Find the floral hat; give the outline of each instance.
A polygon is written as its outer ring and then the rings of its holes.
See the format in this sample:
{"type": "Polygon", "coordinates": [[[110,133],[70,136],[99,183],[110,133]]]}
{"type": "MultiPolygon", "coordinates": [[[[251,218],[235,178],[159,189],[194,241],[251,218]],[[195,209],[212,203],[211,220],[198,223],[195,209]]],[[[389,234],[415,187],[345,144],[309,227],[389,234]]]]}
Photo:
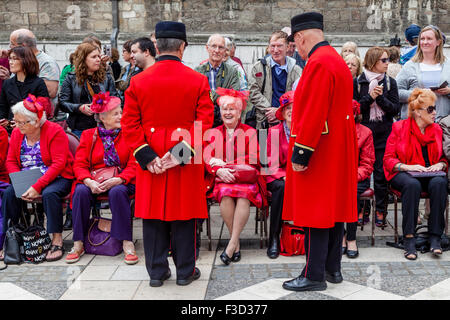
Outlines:
{"type": "Polygon", "coordinates": [[[281,96],[279,100],[280,102],[280,106],[276,112],[275,116],[276,116],[277,119],[281,121],[285,120],[282,114],[285,107],[290,104],[294,102],[294,91],[288,91],[281,96]]]}
{"type": "Polygon", "coordinates": [[[242,107],[241,111],[245,109],[246,105],[249,95],[249,91],[239,91],[232,89],[219,88],[221,87],[217,88],[215,92],[219,95],[221,96],[218,100],[217,104],[218,103],[220,106],[220,99],[223,97],[231,97],[241,101],[242,105],[242,107]]]}
{"type": "Polygon", "coordinates": [[[107,112],[116,108],[116,107],[121,105],[121,101],[120,98],[108,95],[111,94],[107,91],[108,92],[102,92],[93,96],[93,101],[91,107],[92,112],[97,113],[102,113],[107,112]]]}

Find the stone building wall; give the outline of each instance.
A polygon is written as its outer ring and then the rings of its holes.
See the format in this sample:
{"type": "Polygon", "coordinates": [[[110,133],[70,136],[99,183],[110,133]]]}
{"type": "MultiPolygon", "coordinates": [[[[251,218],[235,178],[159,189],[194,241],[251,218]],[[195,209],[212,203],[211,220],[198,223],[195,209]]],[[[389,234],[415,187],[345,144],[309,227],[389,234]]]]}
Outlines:
{"type": "MultiPolygon", "coordinates": [[[[119,47],[124,41],[144,35],[148,36],[159,20],[174,20],[186,23],[190,45],[186,53],[187,64],[195,63],[199,56],[205,56],[203,45],[210,34],[217,32],[233,37],[239,45],[238,52],[248,66],[263,52],[271,31],[290,25],[290,18],[295,14],[312,10],[321,12],[324,16],[326,37],[334,47],[340,47],[345,41],[352,40],[358,43],[363,49],[373,45],[387,45],[390,38],[397,34],[403,39],[403,31],[410,23],[417,23],[424,26],[430,24],[438,25],[445,33],[450,34],[450,0],[347,0],[336,1],[312,0],[119,0],[119,47]]],[[[0,47],[7,46],[10,32],[15,29],[24,27],[34,31],[41,47],[55,55],[60,64],[64,64],[68,56],[84,36],[93,32],[104,42],[109,42],[112,30],[112,0],[0,0],[0,47]]]]}

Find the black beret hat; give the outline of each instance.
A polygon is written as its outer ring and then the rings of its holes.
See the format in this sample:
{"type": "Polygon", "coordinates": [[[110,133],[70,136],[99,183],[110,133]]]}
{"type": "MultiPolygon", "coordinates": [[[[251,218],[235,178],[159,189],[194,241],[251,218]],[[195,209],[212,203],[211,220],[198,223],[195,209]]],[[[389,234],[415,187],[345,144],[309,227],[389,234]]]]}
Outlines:
{"type": "Polygon", "coordinates": [[[323,30],[323,15],[317,12],[307,12],[294,16],[291,20],[291,28],[292,32],[290,36],[292,40],[296,32],[308,29],[319,29],[323,30]]]}
{"type": "Polygon", "coordinates": [[[186,37],[186,29],[185,24],[179,22],[171,21],[161,21],[156,24],[155,29],[155,37],[156,39],[161,38],[171,38],[183,40],[186,44],[186,46],[188,45],[186,37]]]}

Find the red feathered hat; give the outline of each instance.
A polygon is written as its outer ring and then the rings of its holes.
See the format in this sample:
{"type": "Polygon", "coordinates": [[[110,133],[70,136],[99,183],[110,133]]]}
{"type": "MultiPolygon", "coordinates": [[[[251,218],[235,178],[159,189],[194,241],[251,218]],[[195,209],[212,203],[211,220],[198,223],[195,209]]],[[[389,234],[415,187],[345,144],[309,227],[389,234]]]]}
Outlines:
{"type": "Polygon", "coordinates": [[[356,116],[360,114],[360,102],[359,104],[356,100],[352,100],[352,107],[354,116],[356,116]]]}
{"type": "MultiPolygon", "coordinates": [[[[242,103],[242,109],[241,111],[245,109],[248,97],[249,97],[249,91],[239,91],[232,89],[219,88],[221,87],[217,88],[215,92],[222,97],[228,96],[240,100],[242,103]]],[[[217,103],[220,105],[220,98],[219,98],[217,103]]]]}
{"type": "Polygon", "coordinates": [[[109,92],[102,92],[98,94],[94,94],[91,107],[92,112],[97,113],[103,113],[111,110],[121,105],[121,101],[120,98],[112,96],[109,95],[109,92]]]}
{"type": "Polygon", "coordinates": [[[39,99],[43,97],[39,97],[37,99],[34,95],[30,94],[23,100],[23,104],[26,109],[31,112],[36,113],[39,120],[42,118],[43,114],[44,110],[45,111],[42,99],[39,99]]]}

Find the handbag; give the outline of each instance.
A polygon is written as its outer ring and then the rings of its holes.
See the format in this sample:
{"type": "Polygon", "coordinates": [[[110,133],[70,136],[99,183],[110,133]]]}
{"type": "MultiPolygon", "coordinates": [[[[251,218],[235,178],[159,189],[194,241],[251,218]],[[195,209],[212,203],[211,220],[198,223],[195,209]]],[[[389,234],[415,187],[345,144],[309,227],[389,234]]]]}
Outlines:
{"type": "Polygon", "coordinates": [[[91,219],[90,220],[90,227],[85,239],[84,244],[84,248],[86,253],[90,254],[110,256],[115,256],[122,252],[123,249],[121,241],[110,236],[111,228],[111,220],[109,219],[96,217],[91,219]]]}
{"type": "Polygon", "coordinates": [[[104,181],[117,176],[120,172],[118,167],[114,166],[110,167],[105,167],[97,169],[96,170],[92,169],[92,154],[93,150],[97,137],[97,130],[95,130],[94,133],[90,151],[89,161],[90,165],[90,172],[93,179],[99,183],[101,183],[104,181]]]}
{"type": "MultiPolygon", "coordinates": [[[[236,171],[232,173],[236,179],[234,183],[249,184],[253,184],[257,182],[258,178],[258,170],[253,167],[249,165],[243,164],[227,164],[222,168],[226,168],[235,170],[236,171]]],[[[216,177],[216,182],[220,183],[224,183],[223,182],[220,178],[216,177]]]]}
{"type": "Polygon", "coordinates": [[[21,235],[23,243],[24,255],[25,261],[37,264],[45,261],[47,253],[51,246],[52,242],[48,233],[45,228],[39,225],[35,225],[27,228],[23,231],[21,235]]]}
{"type": "Polygon", "coordinates": [[[280,254],[284,256],[301,255],[305,255],[305,244],[304,246],[305,233],[303,228],[295,226],[287,222],[283,222],[280,240],[280,254]]]}
{"type": "Polygon", "coordinates": [[[6,265],[15,264],[21,264],[23,261],[24,250],[23,243],[21,235],[23,228],[19,225],[11,225],[11,219],[8,222],[8,228],[5,235],[4,247],[4,262],[6,265]]]}

